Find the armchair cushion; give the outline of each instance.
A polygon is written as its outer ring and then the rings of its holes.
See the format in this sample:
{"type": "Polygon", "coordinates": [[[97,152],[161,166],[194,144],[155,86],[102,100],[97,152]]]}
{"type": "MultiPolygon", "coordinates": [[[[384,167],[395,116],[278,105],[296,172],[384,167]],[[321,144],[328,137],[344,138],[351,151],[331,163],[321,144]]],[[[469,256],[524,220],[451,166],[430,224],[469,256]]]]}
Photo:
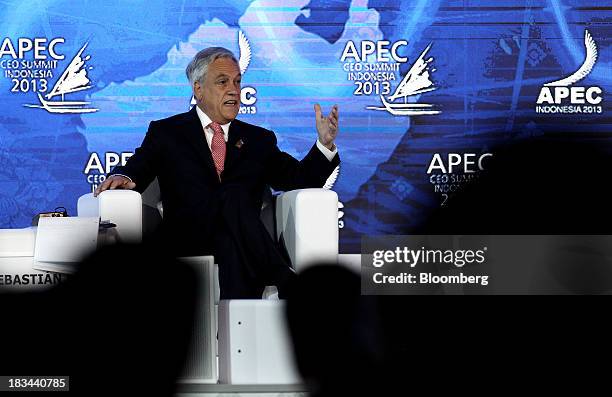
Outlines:
{"type": "Polygon", "coordinates": [[[336,263],[339,249],[338,210],[338,197],[334,191],[323,189],[315,188],[311,189],[303,189],[287,192],[278,197],[276,204],[276,217],[278,237],[285,246],[294,269],[298,272],[309,266],[318,262],[336,263]]]}
{"type": "Polygon", "coordinates": [[[115,230],[117,239],[123,242],[139,243],[142,239],[142,226],[143,222],[142,213],[142,201],[141,196],[138,192],[130,190],[108,190],[101,193],[98,197],[94,197],[92,193],[85,194],[78,199],[77,208],[77,212],[78,216],[99,216],[103,221],[107,220],[117,225],[115,230]]]}

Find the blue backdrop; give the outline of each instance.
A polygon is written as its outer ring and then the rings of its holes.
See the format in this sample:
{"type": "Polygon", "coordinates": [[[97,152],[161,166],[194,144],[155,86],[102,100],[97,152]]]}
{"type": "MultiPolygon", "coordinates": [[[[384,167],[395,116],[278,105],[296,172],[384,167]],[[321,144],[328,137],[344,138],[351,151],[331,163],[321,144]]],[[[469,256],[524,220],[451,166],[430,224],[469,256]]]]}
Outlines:
{"type": "Polygon", "coordinates": [[[227,47],[249,61],[243,79],[243,120],[275,130],[281,149],[301,158],[315,141],[313,104],[318,101],[327,111],[334,102],[340,106],[341,128],[337,143],[342,157],[341,172],[333,187],[342,201],[341,252],[358,252],[360,235],[408,233],[424,214],[424,209],[442,205],[459,182],[471,176],[464,171],[465,161],[477,160],[485,153],[494,153],[495,143],[553,133],[569,123],[586,139],[595,139],[610,145],[610,107],[612,2],[575,0],[470,1],[414,0],[406,1],[360,0],[243,1],[237,0],[193,1],[112,1],[82,2],[52,0],[44,1],[1,1],[0,20],[3,27],[0,72],[0,228],[28,227],[34,214],[63,206],[74,214],[77,197],[92,190],[107,169],[140,144],[150,121],[185,111],[190,107],[190,89],[183,70],[195,52],[212,44],[227,47]],[[579,98],[559,98],[555,113],[538,113],[537,107],[544,85],[571,75],[584,65],[587,73],[579,80],[563,87],[601,88],[600,98],[582,103],[579,98]],[[391,104],[431,104],[432,113],[401,115],[385,109],[383,102],[396,92],[408,74],[410,93],[391,104]],[[589,46],[584,35],[591,36],[598,57],[589,66],[589,46]],[[448,168],[448,153],[462,160],[451,172],[448,168]],[[559,113],[561,106],[579,106],[581,113],[559,113]],[[65,93],[48,97],[54,88],[65,93]],[[424,68],[418,69],[421,54],[424,68]]]}

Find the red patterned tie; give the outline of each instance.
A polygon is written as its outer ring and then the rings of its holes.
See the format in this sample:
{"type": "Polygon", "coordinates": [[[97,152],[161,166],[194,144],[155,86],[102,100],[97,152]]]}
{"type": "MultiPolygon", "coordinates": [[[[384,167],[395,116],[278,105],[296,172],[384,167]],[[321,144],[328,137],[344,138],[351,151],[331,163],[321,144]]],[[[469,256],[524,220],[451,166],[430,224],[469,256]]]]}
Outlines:
{"type": "Polygon", "coordinates": [[[213,121],[208,126],[214,131],[211,143],[211,147],[212,157],[218,174],[220,179],[220,175],[224,169],[224,164],[226,153],[226,144],[223,131],[221,125],[213,121]]]}

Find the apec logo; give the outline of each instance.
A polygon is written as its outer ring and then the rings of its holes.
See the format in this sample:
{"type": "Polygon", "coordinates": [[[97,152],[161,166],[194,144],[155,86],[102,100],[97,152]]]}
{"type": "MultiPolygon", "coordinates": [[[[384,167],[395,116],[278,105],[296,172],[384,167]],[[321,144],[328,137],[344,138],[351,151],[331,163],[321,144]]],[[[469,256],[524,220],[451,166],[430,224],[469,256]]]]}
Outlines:
{"type": "Polygon", "coordinates": [[[588,76],[595,65],[598,55],[597,45],[588,30],[585,30],[584,42],[586,50],[585,60],[581,67],[571,75],[562,79],[545,84],[540,91],[537,101],[536,113],[545,114],[601,114],[603,111],[601,104],[603,100],[603,90],[597,86],[575,86],[574,84],[582,80],[588,76]]]}
{"type": "Polygon", "coordinates": [[[83,173],[87,178],[87,182],[90,186],[92,192],[106,179],[106,175],[117,165],[125,166],[128,160],[133,154],[133,152],[123,152],[119,153],[113,152],[105,152],[102,157],[98,152],[92,152],[84,168],[83,173]]]}
{"type": "Polygon", "coordinates": [[[50,113],[63,114],[77,114],[97,112],[97,108],[90,107],[88,102],[65,96],[93,88],[88,73],[94,68],[89,64],[92,57],[85,52],[88,42],[84,44],[61,73],[56,73],[60,68],[60,61],[65,60],[65,55],[58,52],[58,46],[65,43],[65,39],[60,37],[49,39],[42,37],[32,39],[21,37],[15,43],[9,38],[5,38],[0,46],[0,67],[5,78],[10,79],[12,85],[11,92],[17,94],[36,93],[37,103],[26,103],[22,106],[37,109],[42,109],[50,113]],[[55,84],[51,88],[51,81],[55,79],[55,84]]]}
{"type": "Polygon", "coordinates": [[[464,184],[476,179],[479,175],[478,173],[486,168],[487,161],[493,156],[493,153],[486,152],[482,153],[447,153],[446,155],[439,153],[435,153],[432,158],[427,169],[427,173],[429,182],[434,188],[434,193],[440,194],[440,205],[444,206],[453,193],[454,193],[464,184]]]}
{"type": "Polygon", "coordinates": [[[355,85],[354,96],[367,96],[376,95],[380,100],[381,106],[367,106],[366,110],[385,111],[394,116],[436,115],[442,112],[432,104],[416,102],[421,94],[433,91],[437,88],[432,80],[432,73],[436,70],[432,65],[434,58],[427,55],[432,46],[431,42],[414,62],[405,76],[401,76],[400,66],[408,62],[409,58],[400,54],[399,50],[408,45],[408,41],[400,40],[393,43],[387,40],[375,41],[364,40],[360,42],[360,47],[353,42],[348,40],[339,61],[343,63],[343,69],[347,74],[347,81],[353,81],[355,85]],[[392,91],[392,82],[402,79],[392,91]]]}
{"type": "Polygon", "coordinates": [[[13,42],[8,36],[2,40],[0,47],[0,67],[3,77],[11,80],[11,93],[47,92],[49,88],[49,82],[54,76],[54,71],[58,66],[58,62],[66,58],[59,51],[65,42],[64,38],[59,37],[49,40],[45,37],[29,38],[22,37],[13,42]]]}

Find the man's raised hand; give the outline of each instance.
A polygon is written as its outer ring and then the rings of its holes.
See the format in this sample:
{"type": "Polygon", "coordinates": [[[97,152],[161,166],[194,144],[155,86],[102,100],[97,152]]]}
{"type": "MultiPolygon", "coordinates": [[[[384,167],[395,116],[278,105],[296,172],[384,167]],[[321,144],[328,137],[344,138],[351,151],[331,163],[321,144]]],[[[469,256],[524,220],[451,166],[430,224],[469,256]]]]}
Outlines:
{"type": "Polygon", "coordinates": [[[338,106],[334,105],[328,116],[322,116],[321,107],[318,103],[314,105],[316,124],[319,140],[324,146],[331,150],[334,150],[334,141],[338,133],[338,106]]]}

